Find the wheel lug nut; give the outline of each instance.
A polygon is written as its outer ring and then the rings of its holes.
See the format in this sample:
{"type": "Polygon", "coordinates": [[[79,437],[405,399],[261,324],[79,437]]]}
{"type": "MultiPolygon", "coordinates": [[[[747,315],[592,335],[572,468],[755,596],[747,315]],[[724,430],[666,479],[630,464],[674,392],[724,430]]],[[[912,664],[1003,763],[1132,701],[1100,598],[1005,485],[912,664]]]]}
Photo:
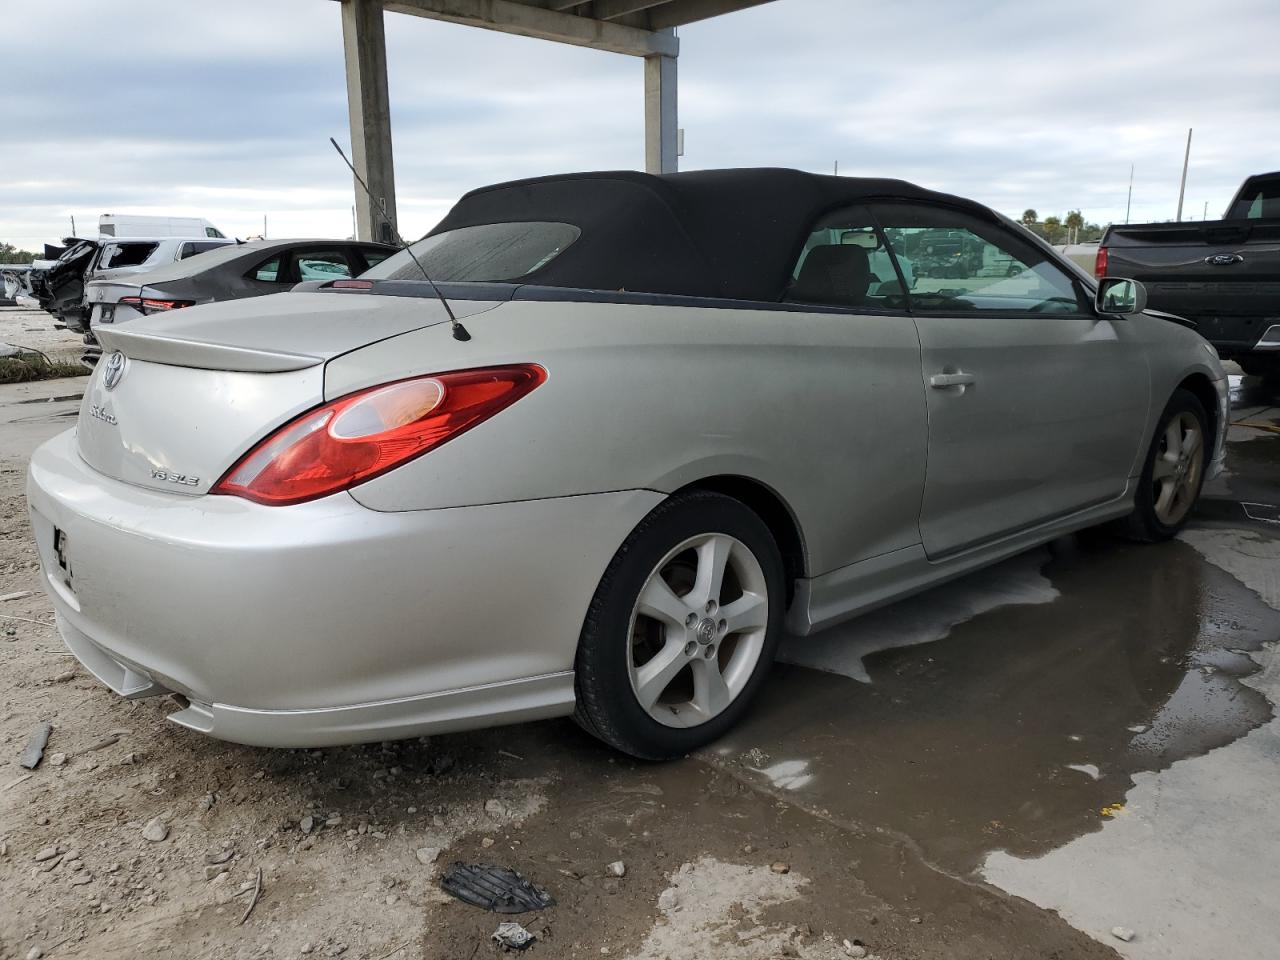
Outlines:
{"type": "Polygon", "coordinates": [[[708,645],[704,651],[704,657],[709,660],[713,658],[716,652],[716,649],[714,645],[708,645]]]}
{"type": "Polygon", "coordinates": [[[720,619],[718,625],[718,629],[722,632],[726,630],[727,625],[727,621],[724,619],[720,619]]]}
{"type": "Polygon", "coordinates": [[[685,656],[690,657],[694,655],[697,645],[694,641],[690,641],[685,644],[684,652],[685,656]]]}
{"type": "Polygon", "coordinates": [[[712,600],[707,602],[705,609],[708,614],[714,613],[717,607],[716,601],[712,600]]]}
{"type": "Polygon", "coordinates": [[[692,627],[697,622],[698,618],[695,613],[689,613],[686,618],[685,622],[687,627],[692,627]]]}

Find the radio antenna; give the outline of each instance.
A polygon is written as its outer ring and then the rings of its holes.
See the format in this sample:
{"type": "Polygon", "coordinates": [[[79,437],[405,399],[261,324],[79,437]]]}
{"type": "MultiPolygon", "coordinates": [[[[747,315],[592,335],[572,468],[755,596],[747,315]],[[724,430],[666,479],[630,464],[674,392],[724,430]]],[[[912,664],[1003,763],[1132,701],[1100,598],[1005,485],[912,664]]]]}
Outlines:
{"type": "Polygon", "coordinates": [[[349,169],[366,195],[379,209],[385,222],[391,230],[393,238],[403,251],[408,254],[444,308],[451,323],[453,338],[460,341],[469,341],[472,337],[454,314],[446,298],[438,286],[431,278],[416,255],[395,228],[387,212],[385,198],[374,198],[369,187],[334,138],[330,137],[330,142],[349,169]]]}

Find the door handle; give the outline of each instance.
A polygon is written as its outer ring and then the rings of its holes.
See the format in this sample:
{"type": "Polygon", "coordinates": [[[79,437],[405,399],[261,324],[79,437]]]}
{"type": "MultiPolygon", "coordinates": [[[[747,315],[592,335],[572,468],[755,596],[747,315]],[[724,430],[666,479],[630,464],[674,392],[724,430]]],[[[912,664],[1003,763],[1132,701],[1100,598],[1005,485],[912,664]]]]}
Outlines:
{"type": "Polygon", "coordinates": [[[957,372],[959,373],[945,373],[932,375],[929,379],[929,385],[934,388],[942,388],[971,385],[976,382],[976,377],[969,373],[957,372]]]}

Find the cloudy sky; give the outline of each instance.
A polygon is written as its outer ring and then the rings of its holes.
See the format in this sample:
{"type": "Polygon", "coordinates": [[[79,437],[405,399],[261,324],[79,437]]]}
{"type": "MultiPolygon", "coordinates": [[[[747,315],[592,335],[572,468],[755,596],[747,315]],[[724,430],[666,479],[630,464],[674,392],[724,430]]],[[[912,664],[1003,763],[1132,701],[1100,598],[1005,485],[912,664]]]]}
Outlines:
{"type": "MultiPolygon", "coordinates": [[[[1173,217],[1186,130],[1195,127],[1186,211],[1218,215],[1245,174],[1280,168],[1280,4],[1272,0],[985,0],[777,0],[766,5],[681,30],[680,123],[687,131],[682,168],[776,165],[828,172],[837,159],[842,174],[896,176],[980,200],[1014,216],[1032,206],[1044,216],[1076,207],[1097,222],[1123,219],[1130,164],[1136,165],[1133,220],[1173,217]]],[[[0,239],[30,248],[68,233],[73,214],[83,234],[103,211],[206,216],[230,235],[259,233],[266,213],[271,236],[350,234],[352,183],[326,139],[348,140],[339,8],[332,0],[219,0],[215,3],[8,0],[0,20],[0,73],[6,88],[0,119],[0,239]]],[[[483,183],[573,169],[635,168],[643,165],[642,64],[634,59],[389,13],[387,24],[400,221],[406,237],[424,234],[463,191],[483,183]]]]}

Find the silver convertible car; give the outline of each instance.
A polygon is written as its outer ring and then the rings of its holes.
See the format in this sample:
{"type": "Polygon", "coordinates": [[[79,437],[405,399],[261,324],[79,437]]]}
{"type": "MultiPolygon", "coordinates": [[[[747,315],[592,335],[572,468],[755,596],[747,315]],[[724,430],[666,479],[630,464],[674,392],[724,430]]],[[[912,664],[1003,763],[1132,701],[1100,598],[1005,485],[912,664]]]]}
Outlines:
{"type": "Polygon", "coordinates": [[[1162,541],[1183,526],[1204,478],[1220,468],[1228,411],[1225,375],[1211,346],[1175,318],[1145,312],[1142,286],[1122,279],[1094,283],[1023,229],[978,204],[892,180],[838,178],[764,168],[675,174],[583,173],[501,184],[468,193],[428,236],[357,278],[310,282],[277,296],[200,306],[99,329],[106,353],[87,390],[77,427],[41,446],[29,467],[29,509],[59,627],[69,648],[103,682],[125,698],[172,694],[180,707],[169,719],[196,731],[247,744],[297,746],[380,740],[568,714],[618,750],[649,759],[681,754],[715,739],[740,718],[763,683],[782,634],[803,636],[1084,526],[1115,522],[1132,537],[1162,541]],[[965,269],[907,279],[898,264],[960,245],[965,269]]]}

